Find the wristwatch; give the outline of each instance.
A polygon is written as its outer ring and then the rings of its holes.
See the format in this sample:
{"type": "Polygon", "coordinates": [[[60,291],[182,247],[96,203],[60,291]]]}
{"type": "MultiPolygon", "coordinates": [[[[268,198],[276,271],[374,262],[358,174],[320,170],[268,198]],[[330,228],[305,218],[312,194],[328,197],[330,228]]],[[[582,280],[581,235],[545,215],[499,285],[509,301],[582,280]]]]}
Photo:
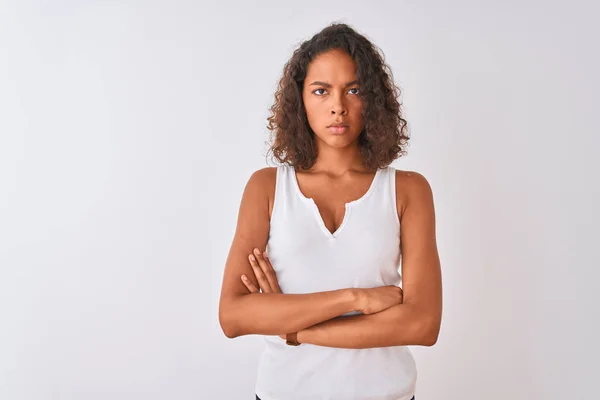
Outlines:
{"type": "Polygon", "coordinates": [[[295,333],[290,333],[286,334],[286,344],[292,346],[297,346],[301,344],[297,340],[297,332],[293,332],[295,333]]]}

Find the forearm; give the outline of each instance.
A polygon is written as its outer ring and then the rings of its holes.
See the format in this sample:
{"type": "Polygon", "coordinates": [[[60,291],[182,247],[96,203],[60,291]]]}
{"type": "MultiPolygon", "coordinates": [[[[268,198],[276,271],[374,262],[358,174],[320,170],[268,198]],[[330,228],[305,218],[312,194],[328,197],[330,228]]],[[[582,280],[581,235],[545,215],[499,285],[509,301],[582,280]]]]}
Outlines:
{"type": "Polygon", "coordinates": [[[228,337],[235,337],[249,334],[276,335],[299,331],[306,328],[356,310],[358,302],[356,292],[350,288],[330,291],[303,294],[255,293],[239,296],[227,302],[221,311],[224,331],[228,337]]]}
{"type": "Polygon", "coordinates": [[[320,346],[357,349],[409,345],[417,345],[430,346],[434,344],[437,339],[437,333],[436,324],[429,321],[419,309],[410,304],[399,304],[381,312],[367,315],[356,315],[334,319],[320,323],[298,332],[297,340],[301,343],[307,343],[320,346]]]}

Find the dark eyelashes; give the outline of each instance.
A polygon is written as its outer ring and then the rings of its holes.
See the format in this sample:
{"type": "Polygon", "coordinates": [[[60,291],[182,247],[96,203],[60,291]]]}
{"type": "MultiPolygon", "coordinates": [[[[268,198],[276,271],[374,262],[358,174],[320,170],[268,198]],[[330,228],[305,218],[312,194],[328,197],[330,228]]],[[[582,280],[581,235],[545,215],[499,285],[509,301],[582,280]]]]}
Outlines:
{"type": "MultiPolygon", "coordinates": [[[[320,88],[318,89],[316,89],[312,91],[312,93],[318,95],[316,96],[320,96],[322,95],[315,93],[320,90],[325,90],[327,89],[320,88]]],[[[350,90],[349,88],[349,92],[351,90],[358,90],[358,93],[353,93],[356,94],[360,93],[360,88],[351,88],[350,90]]]]}

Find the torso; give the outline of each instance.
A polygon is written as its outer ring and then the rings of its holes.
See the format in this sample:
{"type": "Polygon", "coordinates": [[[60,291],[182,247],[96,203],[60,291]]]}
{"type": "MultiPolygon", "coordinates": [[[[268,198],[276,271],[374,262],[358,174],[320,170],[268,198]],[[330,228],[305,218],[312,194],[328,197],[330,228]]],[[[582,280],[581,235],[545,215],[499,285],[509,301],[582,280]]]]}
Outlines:
{"type": "MultiPolygon", "coordinates": [[[[343,178],[330,179],[324,174],[297,173],[293,168],[282,166],[263,170],[260,176],[260,197],[254,192],[257,212],[261,215],[260,222],[269,223],[266,249],[282,293],[293,294],[317,293],[348,288],[372,288],[392,285],[401,286],[401,217],[408,193],[413,193],[415,173],[408,179],[405,172],[390,168],[380,168],[376,182],[374,173],[352,173],[343,178]]],[[[265,347],[259,362],[256,386],[256,392],[260,398],[313,398],[314,392],[321,392],[325,398],[372,398],[374,387],[382,394],[378,398],[411,399],[416,381],[416,364],[408,346],[396,346],[356,349],[347,349],[306,344],[298,347],[290,347],[276,336],[264,335],[265,347]],[[329,384],[345,380],[353,382],[351,386],[329,384]]],[[[339,317],[359,316],[361,311],[352,311],[339,317]]]]}

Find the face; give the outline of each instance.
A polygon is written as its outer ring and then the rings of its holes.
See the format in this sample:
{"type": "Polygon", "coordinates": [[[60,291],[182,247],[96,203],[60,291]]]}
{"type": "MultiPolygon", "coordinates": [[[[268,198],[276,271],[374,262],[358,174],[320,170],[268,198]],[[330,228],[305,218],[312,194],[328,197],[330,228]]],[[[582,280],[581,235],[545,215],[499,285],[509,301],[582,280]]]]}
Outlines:
{"type": "Polygon", "coordinates": [[[309,124],[316,136],[318,146],[324,144],[334,147],[342,147],[355,144],[364,126],[362,115],[363,101],[359,95],[360,89],[357,80],[356,65],[350,55],[343,51],[338,49],[319,54],[308,66],[302,96],[309,124]],[[342,123],[347,128],[332,128],[331,124],[342,123]]]}

